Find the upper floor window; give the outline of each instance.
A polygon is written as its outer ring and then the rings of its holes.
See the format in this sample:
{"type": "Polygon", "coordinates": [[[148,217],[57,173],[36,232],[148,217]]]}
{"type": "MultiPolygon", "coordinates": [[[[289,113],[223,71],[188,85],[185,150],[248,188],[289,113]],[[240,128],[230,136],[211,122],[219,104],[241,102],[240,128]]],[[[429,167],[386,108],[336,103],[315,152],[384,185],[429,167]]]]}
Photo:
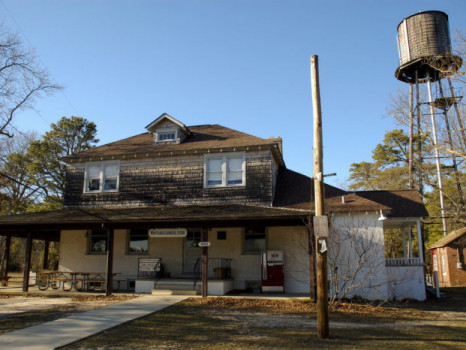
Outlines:
{"type": "Polygon", "coordinates": [[[158,132],[157,135],[157,140],[158,142],[165,141],[174,141],[176,138],[176,133],[175,131],[172,131],[168,132],[158,132]]]}
{"type": "Polygon", "coordinates": [[[244,153],[236,153],[232,154],[214,154],[205,156],[205,163],[204,167],[205,171],[204,187],[218,187],[241,186],[245,186],[245,157],[244,153]]]}
{"type": "Polygon", "coordinates": [[[155,143],[176,143],[178,140],[178,129],[174,128],[161,128],[155,130],[154,139],[155,143]]]}
{"type": "Polygon", "coordinates": [[[111,161],[109,162],[95,162],[87,163],[86,166],[85,175],[84,192],[88,193],[97,192],[117,192],[119,187],[119,180],[120,166],[119,162],[111,161]]]}

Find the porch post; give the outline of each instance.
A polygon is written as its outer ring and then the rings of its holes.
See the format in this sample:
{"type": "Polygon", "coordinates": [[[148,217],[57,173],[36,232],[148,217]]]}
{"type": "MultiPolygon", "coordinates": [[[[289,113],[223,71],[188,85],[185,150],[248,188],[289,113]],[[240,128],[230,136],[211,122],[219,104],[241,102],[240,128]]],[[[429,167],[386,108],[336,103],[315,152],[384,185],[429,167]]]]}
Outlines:
{"type": "Polygon", "coordinates": [[[418,238],[419,254],[419,258],[421,263],[424,263],[424,257],[423,244],[421,228],[421,220],[418,220],[417,223],[417,234],[418,238]]]}
{"type": "Polygon", "coordinates": [[[406,258],[407,257],[406,240],[406,230],[403,226],[402,232],[403,246],[403,258],[406,258]]]}
{"type": "Polygon", "coordinates": [[[2,258],[0,274],[6,278],[2,281],[2,286],[8,286],[8,268],[10,255],[11,239],[11,235],[10,237],[9,235],[5,237],[5,246],[4,253],[2,258]]]}
{"type": "Polygon", "coordinates": [[[315,239],[313,234],[313,230],[314,230],[312,223],[311,225],[311,220],[309,220],[308,231],[308,244],[309,266],[309,281],[310,295],[310,299],[315,301],[316,299],[316,283],[315,276],[316,278],[315,263],[315,252],[314,245],[315,239]]]}
{"type": "Polygon", "coordinates": [[[113,287],[113,263],[114,229],[112,228],[107,228],[107,258],[106,291],[106,296],[110,296],[112,295],[113,287]]]}
{"type": "Polygon", "coordinates": [[[31,266],[31,261],[32,241],[32,234],[29,230],[29,232],[27,232],[26,244],[25,261],[24,267],[23,284],[23,292],[28,292],[29,282],[29,274],[31,266]]]}
{"type": "Polygon", "coordinates": [[[411,225],[408,229],[408,235],[409,233],[408,242],[408,252],[409,258],[412,258],[412,227],[411,225]]]}
{"type": "Polygon", "coordinates": [[[48,268],[48,262],[49,250],[50,242],[49,240],[45,240],[44,243],[44,250],[43,263],[43,267],[42,265],[43,270],[47,270],[48,268]]]}
{"type": "MultiPolygon", "coordinates": [[[[207,297],[208,293],[208,247],[203,247],[202,250],[202,297],[207,297]]],[[[202,230],[202,241],[207,243],[208,239],[208,229],[204,228],[202,230]]]]}

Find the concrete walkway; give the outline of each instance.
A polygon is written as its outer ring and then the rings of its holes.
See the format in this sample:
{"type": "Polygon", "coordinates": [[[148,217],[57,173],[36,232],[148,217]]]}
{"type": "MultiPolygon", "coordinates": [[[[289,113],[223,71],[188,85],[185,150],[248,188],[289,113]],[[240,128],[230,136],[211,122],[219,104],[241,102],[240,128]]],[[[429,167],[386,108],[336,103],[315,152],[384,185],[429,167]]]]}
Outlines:
{"type": "Polygon", "coordinates": [[[4,334],[0,336],[0,349],[33,349],[38,350],[53,349],[92,335],[121,324],[144,316],[160,310],[188,298],[187,296],[158,296],[148,295],[101,308],[88,311],[65,318],[16,331],[4,334]]]}

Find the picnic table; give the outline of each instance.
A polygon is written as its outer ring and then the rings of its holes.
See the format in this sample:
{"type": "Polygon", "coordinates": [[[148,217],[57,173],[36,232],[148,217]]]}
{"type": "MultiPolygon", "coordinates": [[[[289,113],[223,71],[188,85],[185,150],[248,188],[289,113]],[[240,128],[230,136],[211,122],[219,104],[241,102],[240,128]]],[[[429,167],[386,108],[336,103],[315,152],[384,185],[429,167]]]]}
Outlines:
{"type": "MultiPolygon", "coordinates": [[[[100,291],[102,290],[107,280],[107,272],[88,272],[45,270],[38,272],[38,288],[41,290],[45,290],[49,288],[56,289],[62,287],[63,291],[70,291],[74,289],[77,291],[94,291],[98,286],[100,291]]],[[[119,289],[120,283],[123,280],[117,279],[119,289]]],[[[116,272],[111,275],[115,276],[121,273],[116,272]]]]}

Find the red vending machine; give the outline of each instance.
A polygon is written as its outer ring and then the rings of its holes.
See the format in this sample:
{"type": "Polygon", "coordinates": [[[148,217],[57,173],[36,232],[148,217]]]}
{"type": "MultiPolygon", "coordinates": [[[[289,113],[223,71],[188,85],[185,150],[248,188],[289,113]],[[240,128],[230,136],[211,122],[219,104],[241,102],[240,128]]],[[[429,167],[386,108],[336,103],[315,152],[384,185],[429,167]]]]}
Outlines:
{"type": "Polygon", "coordinates": [[[277,292],[284,293],[284,254],[282,250],[267,250],[262,252],[262,292],[277,292]]]}

